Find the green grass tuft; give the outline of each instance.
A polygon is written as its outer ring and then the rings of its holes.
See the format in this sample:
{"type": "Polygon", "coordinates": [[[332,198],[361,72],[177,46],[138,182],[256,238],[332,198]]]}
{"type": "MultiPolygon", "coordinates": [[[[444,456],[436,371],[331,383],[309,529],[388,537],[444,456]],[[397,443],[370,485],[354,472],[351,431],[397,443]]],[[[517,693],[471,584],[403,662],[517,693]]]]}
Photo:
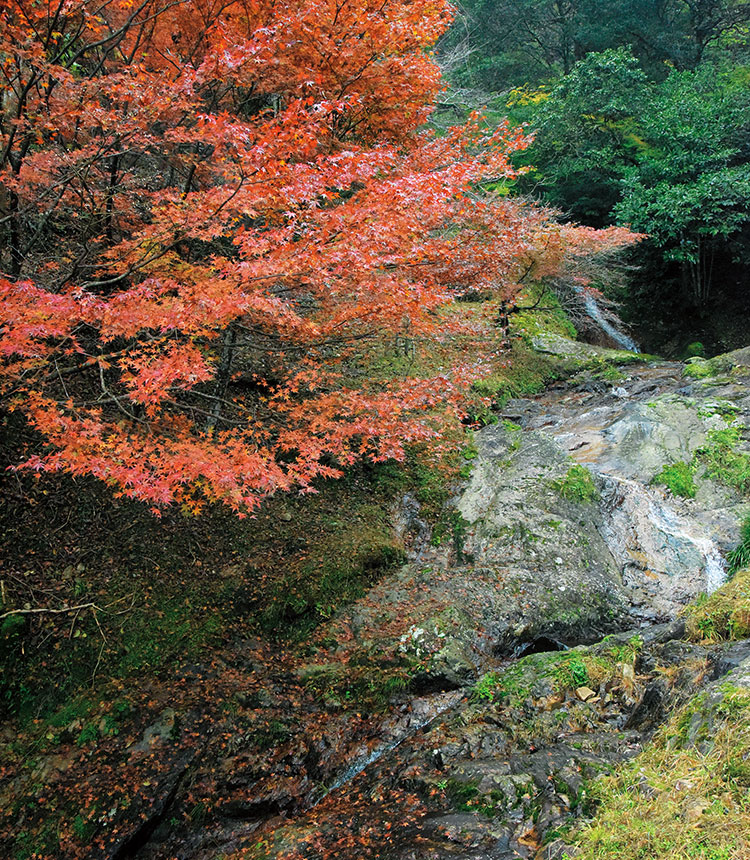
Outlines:
{"type": "Polygon", "coordinates": [[[663,485],[667,487],[673,495],[688,498],[695,498],[697,489],[694,480],[694,468],[692,465],[682,461],[676,463],[664,466],[661,471],[652,479],[652,483],[663,485]]]}
{"type": "Polygon", "coordinates": [[[686,610],[687,627],[690,637],[696,640],[712,642],[750,637],[750,569],[738,570],[731,580],[711,595],[700,598],[686,610]]]}
{"type": "Polygon", "coordinates": [[[750,454],[737,450],[741,443],[740,429],[732,425],[723,429],[709,431],[707,443],[696,452],[695,459],[697,463],[704,465],[709,476],[744,493],[750,493],[750,454]]]}
{"type": "Polygon", "coordinates": [[[733,576],[740,570],[750,567],[750,517],[746,517],[741,527],[741,533],[740,542],[736,548],[727,555],[728,569],[729,576],[733,576]]]}
{"type": "Polygon", "coordinates": [[[748,817],[750,813],[750,769],[746,766],[750,756],[750,694],[746,689],[722,690],[724,700],[715,706],[704,696],[698,696],[674,716],[658,734],[653,744],[631,762],[621,765],[615,775],[588,783],[587,789],[597,808],[595,816],[575,834],[566,836],[566,841],[576,846],[575,860],[741,860],[748,857],[748,817]]]}
{"type": "Polygon", "coordinates": [[[579,464],[574,464],[568,471],[564,477],[552,482],[551,487],[567,500],[582,503],[588,503],[596,501],[599,497],[599,492],[588,469],[579,464]]]}

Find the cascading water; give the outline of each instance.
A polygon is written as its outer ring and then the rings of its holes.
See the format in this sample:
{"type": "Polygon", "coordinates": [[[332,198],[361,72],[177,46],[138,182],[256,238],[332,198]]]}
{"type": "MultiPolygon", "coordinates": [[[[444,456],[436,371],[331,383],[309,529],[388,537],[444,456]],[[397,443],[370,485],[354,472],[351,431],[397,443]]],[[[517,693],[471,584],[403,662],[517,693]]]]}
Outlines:
{"type": "Polygon", "coordinates": [[[686,542],[693,545],[704,560],[704,583],[706,592],[710,594],[718,589],[726,580],[726,564],[713,540],[709,537],[696,533],[694,526],[692,527],[674,511],[662,502],[658,504],[654,499],[650,499],[649,504],[650,515],[653,520],[665,533],[676,541],[686,542]]]}
{"type": "Polygon", "coordinates": [[[712,594],[727,581],[727,566],[725,561],[714,544],[713,543],[706,557],[706,590],[708,594],[712,594]]]}
{"type": "Polygon", "coordinates": [[[350,782],[374,763],[397,748],[416,734],[429,726],[442,715],[461,701],[464,694],[460,691],[451,691],[421,700],[413,700],[412,707],[419,701],[421,705],[421,713],[412,713],[402,725],[398,722],[394,727],[394,736],[389,740],[361,753],[327,786],[322,789],[314,799],[312,805],[317,805],[325,796],[350,782]]]}
{"type": "Polygon", "coordinates": [[[639,353],[640,351],[634,340],[627,335],[615,328],[604,316],[594,296],[587,292],[581,287],[575,287],[577,294],[581,296],[587,313],[592,320],[615,342],[624,349],[632,352],[639,353]]]}
{"type": "Polygon", "coordinates": [[[618,559],[630,583],[641,589],[653,585],[667,599],[681,601],[704,591],[710,594],[726,582],[726,565],[715,542],[700,523],[689,519],[675,511],[658,492],[636,481],[616,475],[599,473],[607,489],[609,517],[602,529],[614,557],[618,559]]]}

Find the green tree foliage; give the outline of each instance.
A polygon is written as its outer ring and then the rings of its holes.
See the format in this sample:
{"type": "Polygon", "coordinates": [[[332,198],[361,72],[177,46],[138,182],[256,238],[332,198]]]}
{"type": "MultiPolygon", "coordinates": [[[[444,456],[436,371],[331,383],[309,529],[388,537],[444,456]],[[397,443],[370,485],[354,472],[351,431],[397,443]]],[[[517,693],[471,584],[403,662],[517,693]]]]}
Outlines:
{"type": "Polygon", "coordinates": [[[750,127],[750,94],[747,69],[720,72],[708,66],[692,71],[672,71],[663,82],[650,81],[633,54],[622,48],[589,55],[558,82],[537,110],[533,123],[537,129],[536,143],[528,156],[538,171],[526,181],[540,188],[548,200],[583,222],[598,226],[615,221],[647,234],[667,263],[678,263],[684,297],[697,305],[707,301],[717,258],[744,254],[743,228],[750,219],[746,204],[750,196],[750,149],[747,144],[750,127]]]}
{"type": "Polygon", "coordinates": [[[646,144],[639,150],[637,164],[625,168],[620,201],[613,211],[617,219],[649,234],[656,245],[664,250],[665,259],[680,263],[684,292],[697,304],[705,302],[710,292],[717,255],[732,253],[735,257],[743,253],[742,230],[750,218],[746,203],[750,198],[750,168],[747,138],[750,131],[750,93],[747,86],[747,73],[718,75],[709,67],[691,72],[674,72],[660,85],[654,88],[639,123],[646,144]]]}
{"type": "Polygon", "coordinates": [[[746,40],[750,17],[750,2],[746,0],[464,0],[459,21],[443,43],[444,51],[461,44],[474,51],[458,75],[461,83],[497,91],[523,84],[537,84],[569,73],[575,64],[589,53],[628,45],[652,78],[662,79],[670,66],[679,70],[693,70],[709,58],[746,56],[746,40]]]}
{"type": "MultiPolygon", "coordinates": [[[[614,285],[611,294],[624,304],[624,316],[633,323],[648,317],[651,327],[665,332],[645,347],[675,349],[699,339],[712,353],[744,344],[745,283],[750,253],[750,0],[465,0],[456,23],[441,45],[444,57],[450,56],[451,79],[459,88],[474,87],[474,103],[485,101],[499,118],[504,106],[515,123],[526,123],[537,135],[533,146],[515,158],[531,171],[507,190],[541,198],[576,221],[595,227],[626,223],[651,238],[632,252],[633,276],[628,292],[614,285]]],[[[470,105],[472,93],[464,93],[461,100],[470,105]]]]}
{"type": "Polygon", "coordinates": [[[528,187],[540,187],[548,201],[570,213],[576,219],[592,225],[611,223],[611,211],[620,198],[620,181],[626,167],[638,164],[638,151],[641,146],[638,128],[648,100],[648,79],[628,49],[611,49],[599,54],[591,54],[575,65],[570,74],[560,79],[548,98],[541,102],[532,122],[537,132],[536,142],[528,156],[537,171],[528,179],[528,187]]]}
{"type": "Polygon", "coordinates": [[[684,70],[695,69],[706,60],[733,53],[743,41],[750,19],[750,4],[744,0],[582,0],[578,37],[588,51],[600,51],[616,46],[628,44],[652,77],[661,78],[668,67],[684,70]]]}
{"type": "Polygon", "coordinates": [[[581,48],[576,39],[579,0],[468,0],[463,5],[459,26],[455,26],[443,44],[443,50],[461,44],[474,52],[468,63],[459,72],[459,79],[464,83],[492,90],[502,90],[516,84],[535,82],[570,71],[575,62],[582,57],[581,48]]]}

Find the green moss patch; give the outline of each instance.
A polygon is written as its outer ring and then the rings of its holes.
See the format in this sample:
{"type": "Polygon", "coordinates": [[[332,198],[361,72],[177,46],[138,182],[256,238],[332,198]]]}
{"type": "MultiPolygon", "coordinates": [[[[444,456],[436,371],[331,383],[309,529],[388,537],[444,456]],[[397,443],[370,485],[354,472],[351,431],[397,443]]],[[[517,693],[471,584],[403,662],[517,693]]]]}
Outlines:
{"type": "Polygon", "coordinates": [[[683,371],[684,376],[696,379],[705,379],[714,376],[716,372],[710,362],[701,358],[692,358],[686,365],[683,371]]]}
{"type": "Polygon", "coordinates": [[[659,473],[652,478],[652,483],[664,485],[675,495],[687,498],[695,498],[697,492],[696,477],[704,476],[735,489],[744,494],[750,494],[750,454],[740,450],[742,443],[741,428],[732,422],[736,419],[736,407],[720,403],[710,404],[702,412],[702,416],[721,415],[729,425],[721,429],[708,430],[706,443],[696,451],[690,463],[682,461],[665,465],[659,473]]]}
{"type": "Polygon", "coordinates": [[[518,301],[519,309],[512,316],[512,329],[518,334],[528,340],[539,334],[556,334],[572,339],[576,339],[577,331],[560,304],[557,298],[548,288],[537,284],[530,288],[527,295],[520,297],[518,301]]]}
{"type": "Polygon", "coordinates": [[[492,398],[496,407],[501,408],[510,398],[527,397],[540,393],[548,383],[563,376],[563,369],[559,362],[545,356],[541,356],[523,341],[514,340],[501,365],[491,374],[475,382],[472,389],[480,396],[492,398]]]}
{"type": "Polygon", "coordinates": [[[403,562],[404,551],[391,532],[387,510],[376,504],[359,504],[330,518],[326,524],[327,528],[318,530],[317,539],[309,546],[309,555],[303,559],[294,559],[284,574],[267,582],[263,595],[254,591],[253,602],[261,608],[256,617],[261,630],[269,637],[304,638],[322,621],[330,617],[340,607],[362,596],[385,571],[403,562]]]}

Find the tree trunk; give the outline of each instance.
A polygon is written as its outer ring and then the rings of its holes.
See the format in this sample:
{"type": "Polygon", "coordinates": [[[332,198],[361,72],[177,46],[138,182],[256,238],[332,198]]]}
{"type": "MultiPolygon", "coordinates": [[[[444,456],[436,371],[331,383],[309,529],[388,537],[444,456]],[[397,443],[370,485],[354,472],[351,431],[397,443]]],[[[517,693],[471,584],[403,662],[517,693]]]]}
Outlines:
{"type": "Polygon", "coordinates": [[[23,258],[21,247],[21,235],[19,209],[19,199],[16,191],[9,191],[9,198],[10,230],[10,273],[12,277],[18,277],[21,273],[23,258]]]}

